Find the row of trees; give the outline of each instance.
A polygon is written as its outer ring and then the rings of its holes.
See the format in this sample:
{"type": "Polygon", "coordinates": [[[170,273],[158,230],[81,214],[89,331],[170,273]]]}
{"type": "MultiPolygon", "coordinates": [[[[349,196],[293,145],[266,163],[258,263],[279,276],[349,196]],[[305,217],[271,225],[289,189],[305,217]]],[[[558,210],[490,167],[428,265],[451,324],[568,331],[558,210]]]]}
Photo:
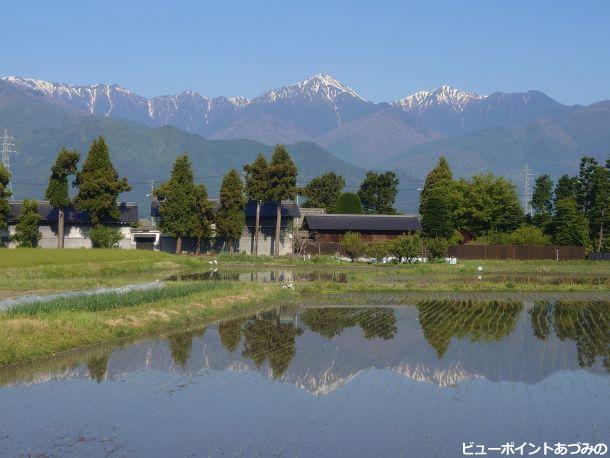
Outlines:
{"type": "Polygon", "coordinates": [[[361,214],[365,213],[378,214],[397,214],[393,206],[398,192],[399,181],[394,172],[389,171],[381,173],[369,171],[361,184],[357,193],[342,192],[346,185],[344,178],[332,172],[328,172],[312,180],[305,186],[299,190],[299,194],[307,199],[302,207],[317,208],[324,208],[327,213],[350,214],[361,214]]]}
{"type": "Polygon", "coordinates": [[[284,145],[276,145],[269,163],[261,153],[252,164],[244,165],[245,185],[236,169],[230,170],[221,181],[219,209],[214,213],[208,198],[206,187],[202,184],[195,184],[191,163],[186,153],[178,157],[174,163],[170,179],[154,190],[154,194],[160,201],[160,228],[163,232],[176,238],[176,253],[181,253],[183,238],[188,237],[197,239],[197,253],[199,252],[202,240],[212,236],[212,224],[215,224],[215,234],[226,239],[229,252],[233,252],[236,244],[240,238],[245,224],[245,206],[248,199],[254,200],[256,204],[255,235],[254,254],[258,254],[258,244],[260,228],[260,207],[265,202],[270,201],[276,203],[276,222],[274,254],[279,255],[279,249],[281,225],[281,200],[295,199],[297,191],[297,169],[284,145]]]}
{"type": "MultiPolygon", "coordinates": [[[[58,210],[57,230],[58,234],[58,248],[64,248],[64,211],[71,204],[78,210],[88,213],[92,222],[91,238],[94,244],[116,244],[118,235],[112,230],[102,226],[103,222],[117,219],[120,214],[117,205],[117,199],[120,193],[131,190],[126,178],[120,178],[110,159],[109,150],[102,136],[93,141],[81,169],[77,170],[80,157],[80,153],[62,148],[53,164],[45,196],[53,207],[58,210]],[[69,192],[71,185],[78,190],[73,200],[69,192]],[[74,178],[72,183],[68,182],[70,177],[74,178]]],[[[24,200],[21,210],[14,239],[22,246],[36,246],[41,237],[38,225],[40,218],[38,214],[36,201],[24,200]]],[[[0,229],[6,229],[10,208],[8,200],[11,196],[8,186],[11,174],[0,164],[0,229]]]]}
{"type": "Polygon", "coordinates": [[[479,174],[467,179],[455,179],[445,158],[441,157],[436,166],[427,176],[420,198],[420,211],[424,236],[430,237],[442,237],[456,240],[465,238],[503,244],[545,244],[551,242],[561,245],[573,245],[590,247],[594,241],[596,250],[608,249],[608,236],[604,234],[604,227],[608,228],[610,216],[610,159],[604,167],[590,157],[584,157],[581,162],[579,177],[562,176],[553,190],[553,184],[549,175],[543,175],[537,178],[531,202],[534,215],[526,215],[520,205],[515,186],[504,178],[488,174],[479,174]]]}
{"type": "Polygon", "coordinates": [[[564,175],[559,178],[555,186],[549,175],[541,175],[536,180],[531,202],[532,209],[531,222],[545,234],[549,235],[557,244],[588,246],[598,251],[610,250],[610,238],[608,231],[610,224],[610,159],[603,165],[599,164],[594,157],[585,156],[581,159],[578,176],[572,176],[564,175]]]}

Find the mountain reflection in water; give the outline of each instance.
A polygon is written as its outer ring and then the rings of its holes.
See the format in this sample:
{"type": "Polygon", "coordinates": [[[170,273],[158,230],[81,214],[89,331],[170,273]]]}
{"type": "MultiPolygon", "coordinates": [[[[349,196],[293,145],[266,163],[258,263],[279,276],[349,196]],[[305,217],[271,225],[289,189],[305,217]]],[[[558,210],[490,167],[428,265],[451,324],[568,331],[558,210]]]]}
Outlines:
{"type": "Polygon", "coordinates": [[[534,383],[560,370],[584,368],[599,373],[609,372],[610,338],[608,328],[610,309],[608,302],[535,302],[524,311],[524,303],[517,301],[478,301],[426,300],[407,307],[283,307],[223,321],[204,329],[176,332],[159,339],[149,339],[114,350],[98,351],[84,357],[86,371],[77,356],[72,368],[41,374],[33,365],[32,373],[21,378],[0,372],[1,384],[24,383],[74,376],[87,376],[98,382],[123,376],[127,373],[145,368],[194,373],[203,369],[255,370],[289,383],[293,383],[318,395],[328,391],[319,384],[322,379],[336,381],[350,379],[355,373],[373,368],[388,368],[405,375],[439,384],[451,384],[462,379],[479,378],[520,381],[534,383]]]}
{"type": "Polygon", "coordinates": [[[118,450],[125,454],[177,455],[221,453],[230,454],[325,454],[336,447],[348,455],[460,456],[462,441],[607,440],[610,339],[608,331],[610,303],[606,301],[478,301],[422,300],[406,307],[349,307],[286,306],[225,320],[207,327],[78,354],[0,372],[0,404],[4,441],[0,446],[0,456],[54,452],[60,454],[103,455],[118,450]],[[31,425],[39,432],[33,441],[26,431],[31,425]],[[85,412],[93,407],[97,413],[92,417],[85,412]],[[52,427],[43,419],[54,416],[52,427]]]}

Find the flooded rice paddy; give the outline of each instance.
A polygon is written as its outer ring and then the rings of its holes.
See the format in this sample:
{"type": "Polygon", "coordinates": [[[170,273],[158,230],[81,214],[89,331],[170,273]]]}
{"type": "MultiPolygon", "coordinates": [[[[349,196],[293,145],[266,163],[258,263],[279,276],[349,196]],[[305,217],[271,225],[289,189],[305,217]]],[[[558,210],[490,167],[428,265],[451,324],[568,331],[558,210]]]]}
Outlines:
{"type": "Polygon", "coordinates": [[[496,448],[505,443],[610,442],[610,303],[607,295],[462,295],[449,293],[445,295],[338,295],[319,300],[312,298],[211,324],[201,328],[65,355],[32,365],[10,368],[0,372],[0,455],[83,456],[131,455],[146,456],[210,456],[217,455],[268,456],[369,456],[448,457],[461,456],[464,441],[496,448]]]}

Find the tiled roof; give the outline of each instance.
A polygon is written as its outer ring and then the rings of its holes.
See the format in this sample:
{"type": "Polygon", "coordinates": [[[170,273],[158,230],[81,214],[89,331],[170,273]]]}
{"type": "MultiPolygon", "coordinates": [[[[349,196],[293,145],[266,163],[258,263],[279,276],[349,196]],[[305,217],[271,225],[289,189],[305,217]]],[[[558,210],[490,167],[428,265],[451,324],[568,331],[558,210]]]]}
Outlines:
{"type": "MultiPolygon", "coordinates": [[[[118,206],[120,211],[120,215],[117,221],[106,221],[106,223],[130,224],[138,222],[138,207],[136,203],[119,203],[118,206]]],[[[49,201],[37,201],[38,207],[38,212],[42,218],[40,223],[53,223],[57,222],[58,210],[50,205],[49,201]]],[[[89,215],[85,212],[79,211],[70,205],[64,212],[65,224],[86,224],[90,223],[89,215]]],[[[9,215],[9,222],[13,223],[18,221],[18,217],[22,206],[22,201],[10,201],[11,211],[9,215]]]]}
{"type": "Polygon", "coordinates": [[[417,231],[421,230],[421,225],[418,217],[411,215],[364,215],[342,214],[328,214],[324,215],[305,215],[304,228],[309,230],[320,231],[352,231],[356,232],[369,231],[385,231],[398,232],[417,231]]]}
{"type": "MultiPolygon", "coordinates": [[[[294,201],[286,200],[282,202],[282,217],[289,217],[296,218],[300,217],[300,210],[294,201]]],[[[276,204],[272,202],[266,202],[261,205],[260,216],[262,218],[275,217],[276,213],[276,204]]],[[[246,217],[255,217],[256,213],[256,201],[249,201],[245,208],[246,217]]],[[[157,200],[153,200],[151,204],[151,216],[156,217],[160,216],[159,208],[160,202],[157,200]]],[[[208,199],[212,204],[214,212],[219,208],[219,199],[208,199]]]]}

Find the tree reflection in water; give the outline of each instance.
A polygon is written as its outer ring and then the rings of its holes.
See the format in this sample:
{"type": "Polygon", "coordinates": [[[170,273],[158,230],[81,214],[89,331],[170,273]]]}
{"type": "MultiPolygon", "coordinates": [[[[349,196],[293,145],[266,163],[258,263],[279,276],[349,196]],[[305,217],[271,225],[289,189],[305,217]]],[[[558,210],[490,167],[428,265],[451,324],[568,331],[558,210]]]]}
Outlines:
{"type": "Polygon", "coordinates": [[[89,376],[92,380],[95,380],[98,384],[102,382],[105,378],[110,357],[110,353],[101,353],[103,354],[93,355],[87,360],[87,365],[89,376]]]}
{"type": "Polygon", "coordinates": [[[602,357],[604,366],[610,372],[610,335],[608,331],[610,322],[610,302],[570,302],[558,301],[554,303],[548,302],[537,302],[529,312],[534,335],[542,340],[546,340],[551,334],[551,328],[560,340],[572,340],[576,343],[578,363],[581,367],[590,367],[594,365],[598,357],[602,357]]]}
{"type": "Polygon", "coordinates": [[[193,336],[204,336],[205,328],[202,329],[185,331],[171,334],[168,336],[170,352],[175,363],[181,367],[184,367],[188,361],[192,347],[193,336]]]}
{"type": "Polygon", "coordinates": [[[220,341],[224,346],[228,350],[232,353],[236,350],[240,340],[241,340],[241,329],[246,321],[246,318],[236,318],[218,323],[218,332],[220,335],[220,341]]]}
{"type": "Polygon", "coordinates": [[[306,309],[301,316],[302,321],[313,331],[321,335],[330,339],[340,334],[344,329],[356,326],[360,326],[364,333],[365,338],[370,339],[379,337],[388,340],[393,338],[397,330],[396,323],[396,318],[393,309],[389,308],[376,307],[372,308],[337,308],[328,307],[324,308],[306,309]]]}
{"type": "Polygon", "coordinates": [[[522,309],[522,302],[505,302],[497,301],[485,302],[463,301],[442,300],[440,301],[424,301],[417,304],[419,311],[419,320],[424,336],[429,344],[435,349],[438,357],[442,358],[448,349],[452,338],[462,339],[467,338],[474,342],[498,341],[507,336],[514,330],[516,322],[522,309]]]}
{"type": "Polygon", "coordinates": [[[273,377],[281,377],[288,367],[295,354],[296,348],[295,337],[303,332],[300,328],[295,327],[294,323],[282,322],[279,312],[274,310],[262,313],[247,322],[243,328],[244,343],[243,356],[252,359],[259,368],[267,359],[272,372],[273,377]]]}

